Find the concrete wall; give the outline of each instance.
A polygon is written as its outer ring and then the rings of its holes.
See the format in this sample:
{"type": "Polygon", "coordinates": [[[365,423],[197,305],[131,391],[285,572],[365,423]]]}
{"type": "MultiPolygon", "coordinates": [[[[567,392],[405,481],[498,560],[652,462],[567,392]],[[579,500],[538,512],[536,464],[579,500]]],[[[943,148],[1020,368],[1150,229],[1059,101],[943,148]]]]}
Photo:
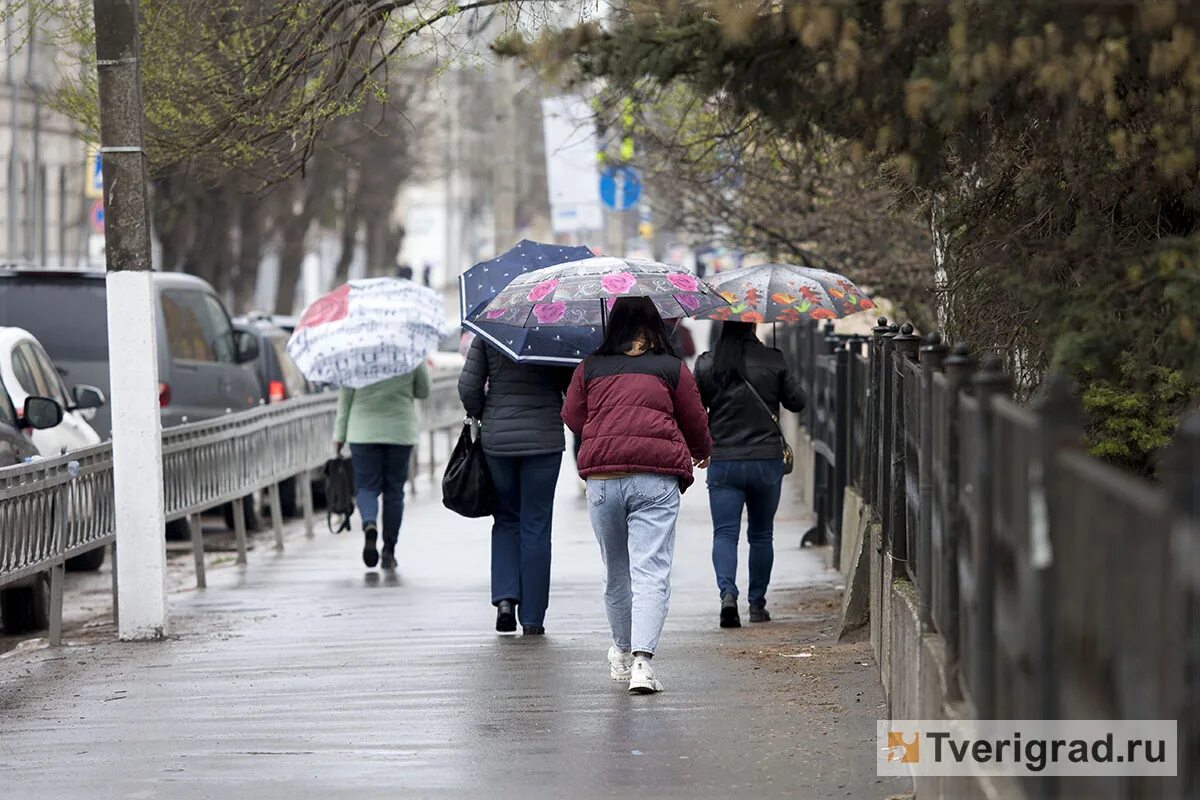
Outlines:
{"type": "MultiPolygon", "coordinates": [[[[917,588],[903,573],[903,568],[881,546],[882,531],[872,508],[866,505],[857,490],[847,487],[842,531],[843,543],[841,562],[847,588],[843,598],[843,635],[868,624],[890,719],[950,719],[974,716],[972,710],[961,700],[954,664],[950,663],[943,638],[937,633],[922,631],[917,588]]],[[[915,781],[915,797],[919,800],[1015,800],[1025,796],[1015,782],[967,778],[923,778],[915,781]]]]}

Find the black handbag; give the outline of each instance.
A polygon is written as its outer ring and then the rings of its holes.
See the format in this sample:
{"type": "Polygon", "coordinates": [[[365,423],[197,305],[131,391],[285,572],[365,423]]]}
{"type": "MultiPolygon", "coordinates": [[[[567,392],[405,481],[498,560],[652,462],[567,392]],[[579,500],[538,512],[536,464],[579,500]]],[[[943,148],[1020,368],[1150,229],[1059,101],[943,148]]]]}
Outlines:
{"type": "Polygon", "coordinates": [[[355,484],[351,460],[339,456],[326,461],[322,470],[327,511],[327,524],[331,532],[337,534],[351,529],[350,521],[355,509],[355,484]],[[343,518],[335,530],[333,522],[336,515],[343,518]]]}
{"type": "Polygon", "coordinates": [[[784,475],[791,474],[794,468],[794,454],[784,435],[777,415],[773,412],[760,394],[753,386],[748,379],[743,378],[743,382],[770,417],[780,437],[782,444],[782,457],[784,468],[784,475]]]}
{"type": "Polygon", "coordinates": [[[452,452],[442,480],[443,506],[465,517],[474,518],[489,516],[494,512],[494,490],[483,451],[477,423],[468,419],[452,452]]]}

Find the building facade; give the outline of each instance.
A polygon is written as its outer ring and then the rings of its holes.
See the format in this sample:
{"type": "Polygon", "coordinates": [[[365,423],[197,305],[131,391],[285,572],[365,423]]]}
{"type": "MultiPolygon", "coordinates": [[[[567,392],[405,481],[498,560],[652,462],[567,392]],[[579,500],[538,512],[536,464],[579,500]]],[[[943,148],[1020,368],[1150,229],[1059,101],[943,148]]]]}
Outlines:
{"type": "Polygon", "coordinates": [[[24,11],[12,0],[0,0],[4,59],[0,84],[0,263],[76,267],[102,262],[102,212],[98,212],[99,193],[88,196],[88,148],[74,122],[51,107],[50,99],[64,69],[79,69],[78,59],[66,59],[45,32],[30,28],[24,11]]]}

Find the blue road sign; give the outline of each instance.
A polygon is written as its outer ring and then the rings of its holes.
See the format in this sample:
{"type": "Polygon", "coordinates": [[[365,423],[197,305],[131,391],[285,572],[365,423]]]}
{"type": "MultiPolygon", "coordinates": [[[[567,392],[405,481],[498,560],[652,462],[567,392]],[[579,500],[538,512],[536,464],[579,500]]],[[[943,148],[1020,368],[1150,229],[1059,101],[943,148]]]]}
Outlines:
{"type": "Polygon", "coordinates": [[[627,166],[611,167],[604,171],[601,176],[599,186],[601,200],[608,208],[621,211],[628,210],[636,205],[641,195],[642,187],[638,173],[634,168],[627,166]]]}
{"type": "Polygon", "coordinates": [[[104,233],[104,221],[105,217],[103,200],[97,199],[92,204],[89,210],[88,218],[93,232],[100,234],[104,233]]]}

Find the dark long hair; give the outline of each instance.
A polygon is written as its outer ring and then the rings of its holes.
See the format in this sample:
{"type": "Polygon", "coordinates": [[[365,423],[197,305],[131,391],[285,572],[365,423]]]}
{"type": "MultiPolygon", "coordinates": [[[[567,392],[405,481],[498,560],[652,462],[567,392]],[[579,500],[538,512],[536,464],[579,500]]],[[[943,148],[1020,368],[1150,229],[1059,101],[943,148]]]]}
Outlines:
{"type": "Polygon", "coordinates": [[[647,352],[679,356],[671,342],[667,327],[652,301],[646,297],[619,297],[607,314],[604,340],[596,351],[597,355],[614,355],[623,354],[633,346],[634,340],[645,339],[647,352]]]}
{"type": "Polygon", "coordinates": [[[734,321],[722,322],[721,332],[714,351],[713,362],[713,375],[719,386],[726,386],[736,381],[746,379],[744,368],[747,347],[758,341],[753,323],[734,321]]]}

